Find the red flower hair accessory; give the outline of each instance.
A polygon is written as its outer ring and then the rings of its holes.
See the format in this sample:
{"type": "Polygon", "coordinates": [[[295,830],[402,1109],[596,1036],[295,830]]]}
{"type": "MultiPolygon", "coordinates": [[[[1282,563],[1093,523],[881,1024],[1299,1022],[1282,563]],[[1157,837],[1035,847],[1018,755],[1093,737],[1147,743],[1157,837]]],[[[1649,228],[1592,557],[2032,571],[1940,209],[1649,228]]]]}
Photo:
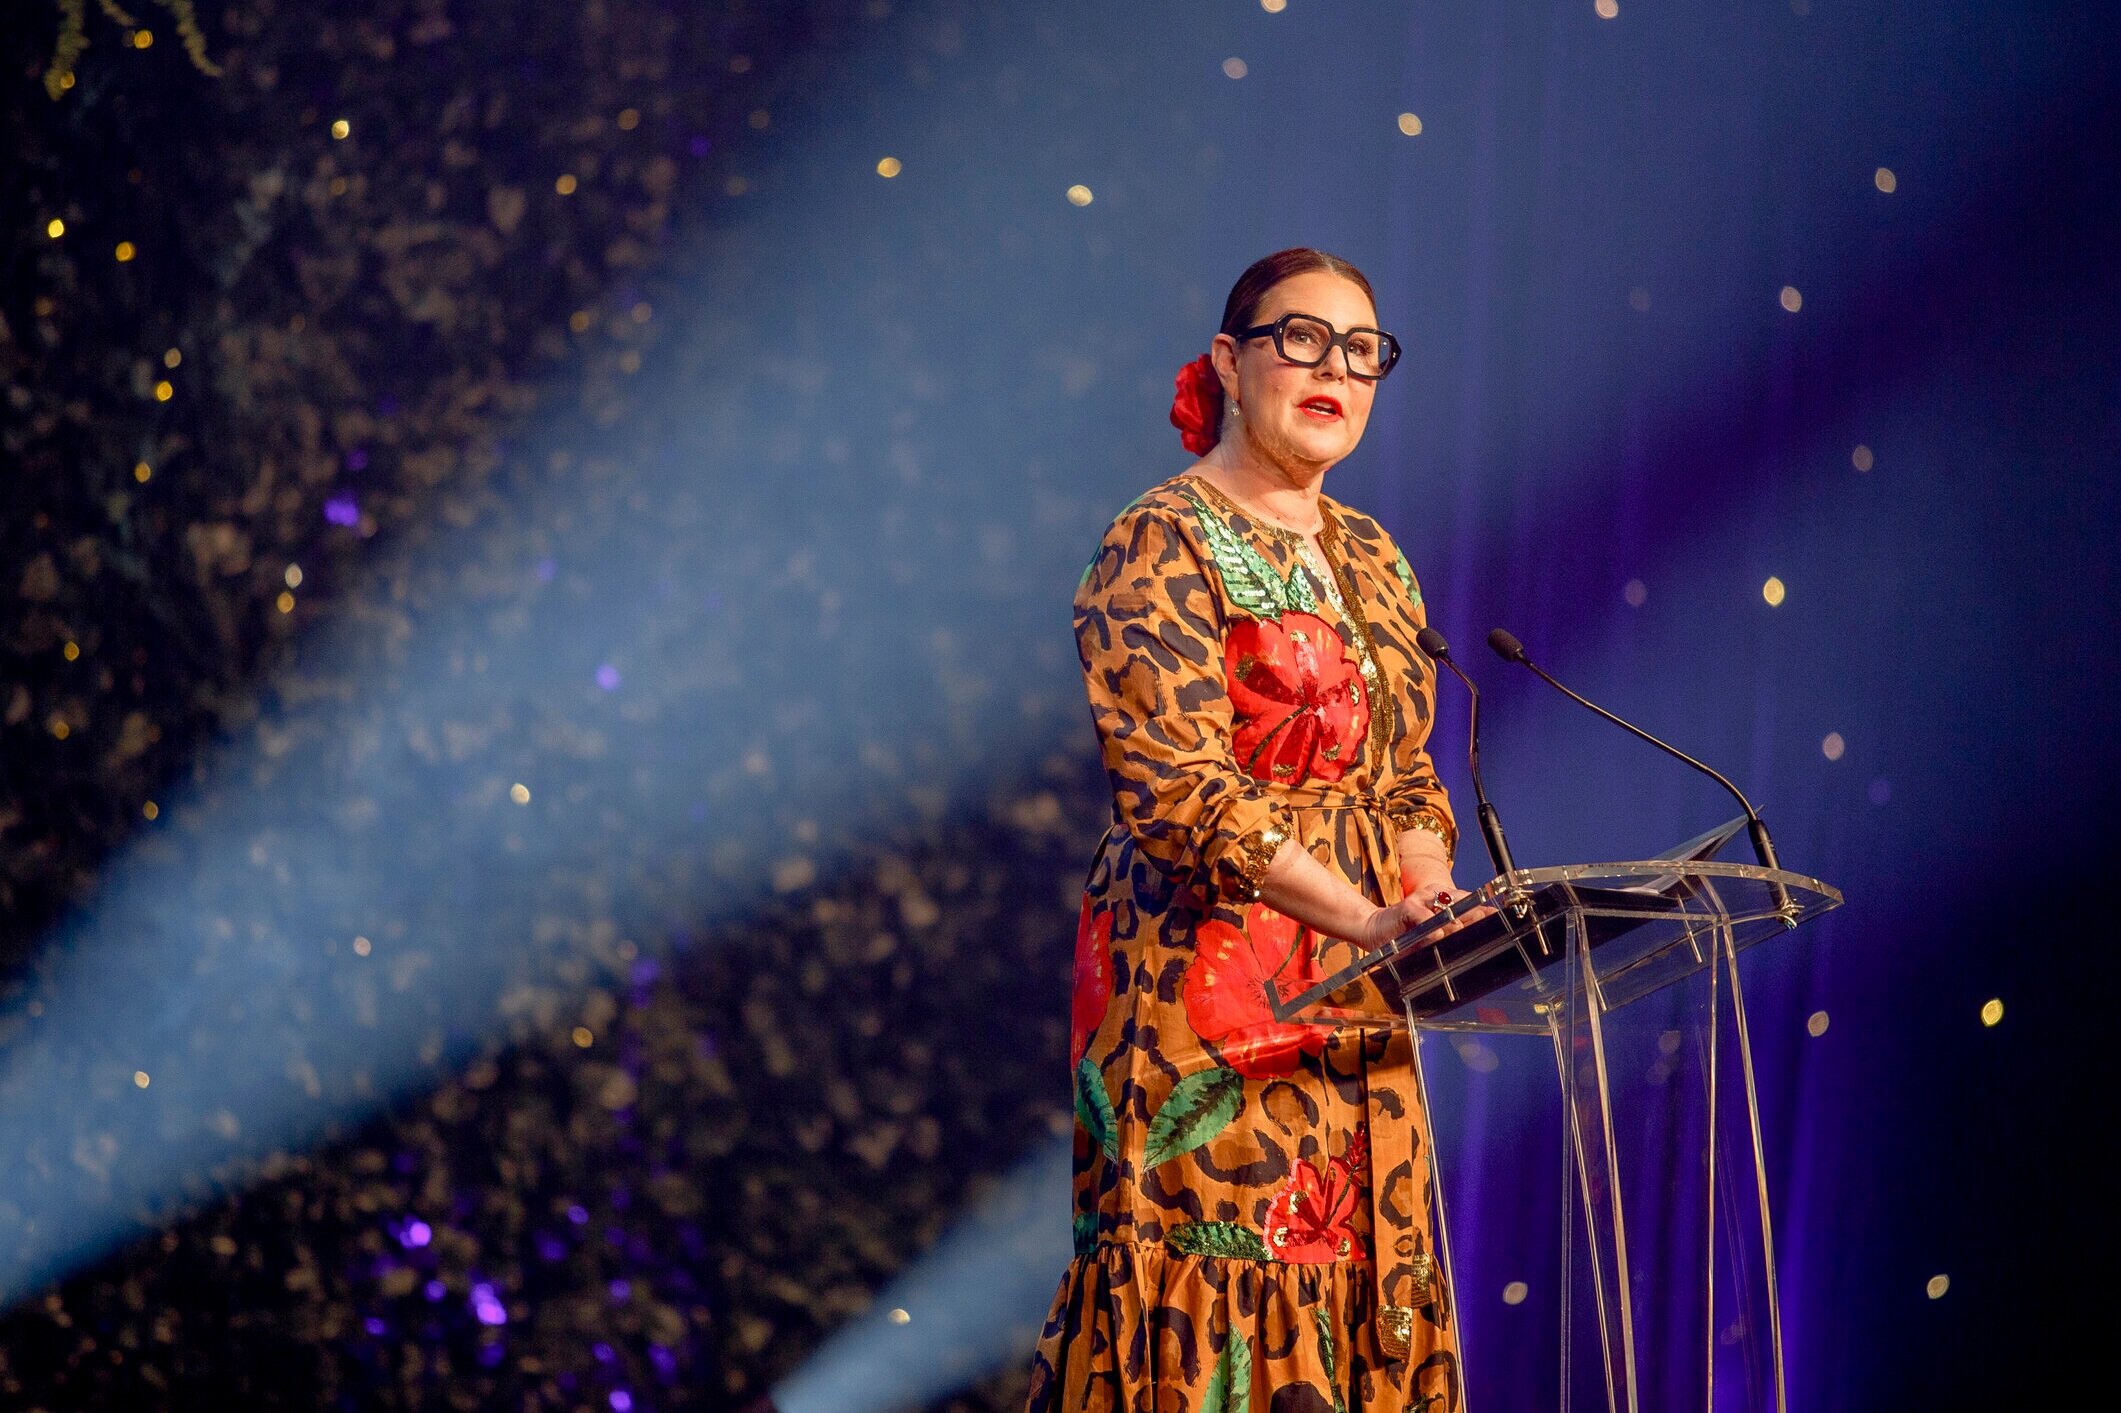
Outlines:
{"type": "Polygon", "coordinates": [[[1175,394],[1169,416],[1171,423],[1180,431],[1183,447],[1197,456],[1206,455],[1219,441],[1224,393],[1210,356],[1205,354],[1180,369],[1175,378],[1175,394]]]}

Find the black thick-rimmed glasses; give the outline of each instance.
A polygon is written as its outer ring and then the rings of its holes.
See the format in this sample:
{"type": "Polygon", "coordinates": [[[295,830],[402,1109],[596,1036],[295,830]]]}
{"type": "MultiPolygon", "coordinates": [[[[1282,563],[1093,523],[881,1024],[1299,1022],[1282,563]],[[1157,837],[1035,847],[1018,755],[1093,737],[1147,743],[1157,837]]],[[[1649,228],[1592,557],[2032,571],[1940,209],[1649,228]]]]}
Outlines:
{"type": "Polygon", "coordinates": [[[1341,348],[1351,376],[1373,381],[1388,375],[1400,355],[1400,345],[1392,335],[1376,328],[1358,327],[1337,333],[1329,322],[1311,315],[1290,311],[1271,323],[1253,326],[1236,335],[1239,341],[1271,336],[1279,358],[1301,367],[1318,367],[1335,347],[1341,348]]]}

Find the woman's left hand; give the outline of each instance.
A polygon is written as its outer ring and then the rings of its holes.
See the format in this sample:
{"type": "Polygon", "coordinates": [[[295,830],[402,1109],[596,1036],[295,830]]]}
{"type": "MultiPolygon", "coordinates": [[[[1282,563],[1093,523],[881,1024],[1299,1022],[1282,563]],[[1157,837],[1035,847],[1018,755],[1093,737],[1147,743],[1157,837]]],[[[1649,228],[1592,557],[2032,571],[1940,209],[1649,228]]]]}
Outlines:
{"type": "MultiPolygon", "coordinates": [[[[1448,862],[1441,858],[1416,855],[1401,859],[1403,898],[1418,905],[1422,922],[1466,895],[1456,886],[1448,862]]],[[[1485,906],[1468,913],[1436,932],[1435,937],[1447,935],[1489,915],[1493,909],[1485,906]]]]}

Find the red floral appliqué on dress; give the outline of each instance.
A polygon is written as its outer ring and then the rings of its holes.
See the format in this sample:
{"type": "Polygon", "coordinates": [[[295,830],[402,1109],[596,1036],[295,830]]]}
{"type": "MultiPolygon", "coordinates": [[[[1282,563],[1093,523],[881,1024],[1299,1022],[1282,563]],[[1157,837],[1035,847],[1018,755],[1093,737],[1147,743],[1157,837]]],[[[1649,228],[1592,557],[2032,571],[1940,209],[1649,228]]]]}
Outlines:
{"type": "Polygon", "coordinates": [[[1110,911],[1094,911],[1091,898],[1085,893],[1075,946],[1071,1016],[1071,1060],[1081,1060],[1105,1013],[1114,991],[1110,948],[1113,919],[1110,911]]]}
{"type": "Polygon", "coordinates": [[[1304,612],[1287,612],[1276,621],[1238,619],[1225,635],[1224,658],[1227,690],[1237,716],[1233,745],[1240,765],[1254,778],[1286,783],[1314,778],[1337,782],[1358,759],[1367,728],[1367,704],[1359,674],[1337,632],[1322,619],[1304,612]]]}
{"type": "Polygon", "coordinates": [[[1267,987],[1274,984],[1282,998],[1293,996],[1320,979],[1309,934],[1299,923],[1257,902],[1247,909],[1243,930],[1217,919],[1201,923],[1195,933],[1196,954],[1187,967],[1181,992],[1188,1022],[1198,1036],[1216,1046],[1227,1066],[1250,1079],[1286,1075],[1294,1069],[1302,1054],[1320,1054],[1330,1037],[1329,1027],[1276,1021],[1269,1007],[1267,987]]]}
{"type": "Polygon", "coordinates": [[[1366,1133],[1358,1128],[1343,1156],[1329,1160],[1323,1173],[1313,1161],[1296,1162],[1289,1181],[1273,1199],[1266,1220],[1268,1249],[1278,1259],[1301,1264],[1363,1258],[1361,1238],[1350,1227],[1360,1193],[1357,1170],[1366,1160],[1366,1133]]]}

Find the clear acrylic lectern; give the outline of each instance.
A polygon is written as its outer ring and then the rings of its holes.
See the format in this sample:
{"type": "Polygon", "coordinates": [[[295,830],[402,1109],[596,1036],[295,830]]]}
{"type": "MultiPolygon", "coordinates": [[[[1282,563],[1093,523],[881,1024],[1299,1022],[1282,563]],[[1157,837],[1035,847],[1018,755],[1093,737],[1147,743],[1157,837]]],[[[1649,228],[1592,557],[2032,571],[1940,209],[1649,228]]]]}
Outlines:
{"type": "MultiPolygon", "coordinates": [[[[1691,1406],[1714,1411],[1721,1369],[1723,1406],[1787,1412],[1773,1242],[1754,1072],[1736,956],[1842,903],[1835,888],[1792,872],[1703,861],[1731,837],[1739,820],[1658,860],[1520,870],[1492,880],[1441,916],[1275,1007],[1281,1020],[1376,1026],[1378,1013],[1336,1006],[1366,977],[1381,987],[1414,1031],[1525,1037],[1550,1050],[1558,1073],[1565,1191],[1559,1269],[1561,1409],[1602,1396],[1611,1413],[1691,1406]],[[1442,937],[1448,921],[1485,909],[1494,912],[1442,937]],[[1629,1244],[1630,1222],[1652,1226],[1657,1240],[1629,1244]]],[[[1450,1159],[1430,1150],[1447,1284],[1457,1299],[1448,1221],[1450,1159]]]]}

